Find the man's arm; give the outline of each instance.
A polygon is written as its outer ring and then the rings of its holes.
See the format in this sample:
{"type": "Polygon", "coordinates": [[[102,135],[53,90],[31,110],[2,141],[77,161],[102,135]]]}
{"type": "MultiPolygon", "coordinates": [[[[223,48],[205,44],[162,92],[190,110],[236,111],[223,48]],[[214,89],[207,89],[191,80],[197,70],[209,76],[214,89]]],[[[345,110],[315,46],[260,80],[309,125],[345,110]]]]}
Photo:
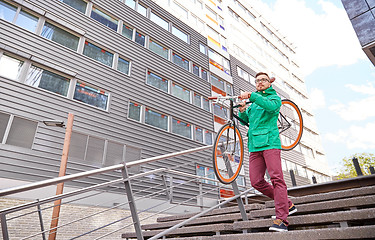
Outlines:
{"type": "Polygon", "coordinates": [[[273,96],[269,98],[263,96],[255,92],[253,92],[252,94],[251,92],[250,101],[254,103],[255,103],[266,110],[266,111],[271,112],[278,111],[280,108],[281,104],[281,100],[279,96],[273,96]]]}

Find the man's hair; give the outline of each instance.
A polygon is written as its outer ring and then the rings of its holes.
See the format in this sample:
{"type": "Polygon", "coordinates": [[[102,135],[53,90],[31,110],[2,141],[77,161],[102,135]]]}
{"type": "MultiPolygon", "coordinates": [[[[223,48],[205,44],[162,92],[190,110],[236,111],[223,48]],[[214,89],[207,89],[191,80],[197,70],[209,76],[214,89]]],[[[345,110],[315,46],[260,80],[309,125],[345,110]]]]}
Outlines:
{"type": "Polygon", "coordinates": [[[258,72],[255,76],[255,78],[260,75],[265,75],[270,79],[269,75],[266,73],[262,72],[258,72]]]}

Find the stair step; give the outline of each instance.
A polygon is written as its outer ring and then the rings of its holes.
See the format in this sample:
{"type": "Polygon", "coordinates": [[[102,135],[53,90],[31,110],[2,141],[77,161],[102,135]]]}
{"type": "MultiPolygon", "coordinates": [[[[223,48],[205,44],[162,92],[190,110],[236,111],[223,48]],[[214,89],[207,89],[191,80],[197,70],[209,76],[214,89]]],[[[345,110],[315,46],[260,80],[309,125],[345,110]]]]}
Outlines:
{"type": "Polygon", "coordinates": [[[249,240],[247,239],[256,240],[292,240],[296,239],[301,240],[318,240],[349,239],[375,239],[375,225],[370,226],[361,226],[342,228],[317,229],[303,230],[298,230],[286,232],[269,232],[240,234],[236,234],[215,236],[203,236],[180,238],[167,238],[170,240],[249,240]]]}
{"type": "MultiPolygon", "coordinates": [[[[356,222],[357,225],[363,225],[357,222],[364,223],[369,220],[375,220],[375,208],[369,208],[371,209],[366,209],[346,211],[334,212],[328,213],[312,214],[300,216],[292,216],[288,217],[289,225],[289,229],[295,229],[301,226],[311,226],[350,221],[351,223],[356,222]]],[[[272,219],[258,219],[260,220],[255,220],[235,222],[233,225],[233,230],[249,229],[253,229],[268,228],[272,223],[272,219]]],[[[372,222],[375,223],[375,221],[372,222]]]]}
{"type": "MultiPolygon", "coordinates": [[[[233,207],[222,208],[218,209],[215,209],[208,213],[203,216],[209,216],[225,214],[229,214],[239,212],[239,209],[237,205],[233,207]]],[[[199,213],[191,213],[187,214],[180,215],[161,217],[157,218],[157,222],[163,222],[174,221],[178,220],[187,219],[194,216],[199,213]]],[[[244,206],[246,211],[263,209],[265,208],[264,204],[249,204],[244,206]]]]}
{"type": "MultiPolygon", "coordinates": [[[[365,187],[345,190],[326,193],[315,194],[306,196],[291,198],[292,202],[295,204],[301,204],[306,203],[319,202],[333,200],[346,198],[353,197],[369,195],[374,195],[375,193],[375,186],[371,186],[369,187],[365,187]]],[[[271,200],[265,203],[266,207],[269,208],[274,207],[274,202],[275,201],[271,200]]]]}

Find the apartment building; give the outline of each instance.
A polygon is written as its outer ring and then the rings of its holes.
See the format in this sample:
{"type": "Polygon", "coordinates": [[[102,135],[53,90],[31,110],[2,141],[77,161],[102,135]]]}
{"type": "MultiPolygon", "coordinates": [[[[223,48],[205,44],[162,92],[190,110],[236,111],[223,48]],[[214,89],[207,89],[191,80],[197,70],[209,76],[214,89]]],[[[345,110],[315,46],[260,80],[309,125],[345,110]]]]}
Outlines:
{"type": "MultiPolygon", "coordinates": [[[[292,44],[269,24],[247,1],[178,0],[91,0],[0,0],[0,138],[0,175],[3,180],[9,179],[30,182],[56,177],[59,169],[65,129],[49,127],[42,123],[46,119],[66,120],[68,113],[74,113],[74,123],[67,173],[74,173],[130,161],[212,144],[217,130],[222,125],[227,113],[226,107],[214,104],[207,98],[212,95],[239,95],[241,91],[255,90],[254,77],[257,71],[265,71],[278,78],[274,87],[282,98],[287,98],[296,102],[302,111],[304,119],[304,134],[300,144],[295,150],[282,152],[283,167],[287,177],[293,169],[299,185],[312,183],[313,176],[319,183],[330,180],[323,150],[309,102],[308,94],[297,63],[294,59],[295,50],[292,44]]],[[[187,173],[214,178],[210,150],[183,157],[178,157],[149,164],[130,170],[135,173],[162,167],[176,168],[187,173]]],[[[250,186],[248,175],[248,166],[246,162],[238,180],[239,186],[250,186]]],[[[193,183],[190,189],[177,189],[182,199],[195,194],[196,188],[193,183]]],[[[118,178],[114,173],[102,176],[105,180],[118,178]]],[[[209,189],[214,182],[204,181],[205,188],[209,189]]],[[[150,176],[148,185],[158,180],[150,176]]],[[[74,184],[85,186],[87,182],[75,182],[74,184]]],[[[286,177],[287,184],[291,187],[291,180],[286,177]]],[[[92,179],[93,183],[101,179],[92,179]]]]}

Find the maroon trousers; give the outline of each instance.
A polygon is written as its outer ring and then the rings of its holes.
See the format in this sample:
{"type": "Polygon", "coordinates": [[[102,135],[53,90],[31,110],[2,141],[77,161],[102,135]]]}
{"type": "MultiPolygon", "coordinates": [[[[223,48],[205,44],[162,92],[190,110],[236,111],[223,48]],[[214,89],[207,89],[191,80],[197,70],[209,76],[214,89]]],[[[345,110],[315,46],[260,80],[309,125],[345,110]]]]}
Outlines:
{"type": "Polygon", "coordinates": [[[266,150],[257,152],[251,152],[249,159],[249,169],[251,185],[257,190],[272,199],[274,199],[275,206],[276,218],[282,220],[288,225],[287,217],[289,213],[289,208],[293,203],[288,199],[287,194],[287,187],[284,181],[280,155],[282,150],[278,149],[270,149],[266,150]],[[264,176],[267,168],[269,174],[271,178],[272,185],[265,181],[264,176]]]}

